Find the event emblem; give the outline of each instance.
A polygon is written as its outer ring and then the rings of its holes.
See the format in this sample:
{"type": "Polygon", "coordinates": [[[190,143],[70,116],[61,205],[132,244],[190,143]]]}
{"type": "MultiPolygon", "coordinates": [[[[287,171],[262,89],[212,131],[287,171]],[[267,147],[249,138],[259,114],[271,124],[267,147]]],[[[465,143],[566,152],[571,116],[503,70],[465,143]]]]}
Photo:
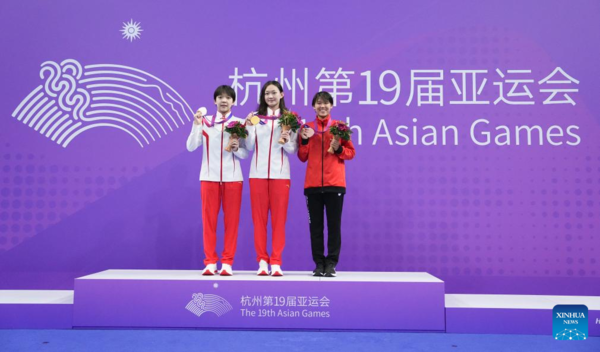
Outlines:
{"type": "Polygon", "coordinates": [[[95,64],[83,66],[76,60],[68,59],[59,63],[51,61],[42,62],[39,74],[42,82],[23,99],[13,112],[12,116],[45,137],[66,148],[75,139],[87,131],[100,128],[116,129],[125,133],[143,147],[161,138],[192,119],[193,111],[184,99],[174,89],[161,79],[136,68],[114,64],[95,64]]]}
{"type": "Polygon", "coordinates": [[[217,295],[211,294],[195,293],[192,295],[193,299],[185,306],[186,309],[194,314],[199,317],[203,314],[207,312],[211,312],[215,314],[220,317],[233,309],[229,302],[223,298],[217,295]]]}

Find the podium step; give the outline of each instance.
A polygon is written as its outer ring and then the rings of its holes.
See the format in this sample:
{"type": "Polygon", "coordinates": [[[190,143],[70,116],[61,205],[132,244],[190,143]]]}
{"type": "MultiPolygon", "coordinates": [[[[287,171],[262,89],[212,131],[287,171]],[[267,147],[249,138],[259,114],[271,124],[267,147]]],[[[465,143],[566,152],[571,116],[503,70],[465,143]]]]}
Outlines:
{"type": "Polygon", "coordinates": [[[199,271],[155,270],[109,270],[75,279],[74,327],[136,327],[191,328],[292,329],[371,330],[444,331],[444,282],[427,273],[340,272],[336,278],[314,277],[308,272],[286,272],[284,277],[256,276],[255,271],[236,271],[232,277],[202,276],[199,271]]]}
{"type": "Polygon", "coordinates": [[[0,328],[5,329],[69,329],[72,327],[73,305],[74,292],[65,290],[0,290],[0,328]]]}
{"type": "Polygon", "coordinates": [[[529,334],[552,335],[552,311],[555,305],[580,304],[586,305],[589,310],[589,336],[600,336],[600,297],[582,296],[555,296],[533,295],[487,295],[465,294],[446,294],[446,333],[503,334],[529,334]]]}

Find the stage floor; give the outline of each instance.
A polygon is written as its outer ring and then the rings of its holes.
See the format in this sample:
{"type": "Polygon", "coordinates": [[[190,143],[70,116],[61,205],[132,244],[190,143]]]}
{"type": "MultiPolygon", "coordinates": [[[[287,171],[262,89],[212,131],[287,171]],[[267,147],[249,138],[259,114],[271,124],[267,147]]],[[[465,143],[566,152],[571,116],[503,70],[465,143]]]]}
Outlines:
{"type": "Polygon", "coordinates": [[[133,328],[268,329],[441,331],[457,333],[514,334],[552,335],[552,311],[554,306],[569,304],[585,305],[589,310],[589,336],[600,336],[600,297],[582,296],[445,294],[443,281],[430,274],[421,272],[339,272],[337,278],[315,277],[307,271],[287,271],[283,277],[257,276],[255,271],[235,271],[233,276],[202,276],[200,270],[107,270],[75,279],[75,290],[0,290],[0,328],[68,328],[78,327],[133,328]]]}

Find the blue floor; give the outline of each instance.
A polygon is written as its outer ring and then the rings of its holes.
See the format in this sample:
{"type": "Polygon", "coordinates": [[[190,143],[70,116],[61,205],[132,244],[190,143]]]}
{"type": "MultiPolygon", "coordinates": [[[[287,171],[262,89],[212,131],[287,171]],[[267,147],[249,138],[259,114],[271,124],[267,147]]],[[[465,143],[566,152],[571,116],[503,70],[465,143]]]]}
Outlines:
{"type": "Polygon", "coordinates": [[[495,352],[538,351],[546,352],[563,351],[575,352],[584,351],[600,352],[600,337],[592,337],[585,341],[556,341],[550,336],[516,335],[484,335],[429,333],[371,332],[309,332],[257,331],[212,331],[190,330],[0,330],[0,352],[39,351],[49,352],[56,351],[64,352],[73,351],[79,352],[94,351],[102,352],[161,351],[175,352],[180,351],[209,352],[213,351],[242,352],[263,351],[291,352],[300,351],[344,351],[422,351],[426,352],[451,351],[495,352]]]}

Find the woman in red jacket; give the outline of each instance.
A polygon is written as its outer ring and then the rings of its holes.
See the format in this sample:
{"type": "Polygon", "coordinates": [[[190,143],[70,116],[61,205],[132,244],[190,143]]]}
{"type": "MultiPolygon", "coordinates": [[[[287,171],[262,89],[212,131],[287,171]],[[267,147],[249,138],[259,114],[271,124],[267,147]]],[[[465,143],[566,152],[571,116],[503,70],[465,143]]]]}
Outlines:
{"type": "Polygon", "coordinates": [[[303,162],[308,162],[305,181],[304,192],[308,206],[312,254],[316,267],[313,272],[314,276],[321,276],[332,277],[336,276],[335,268],[338,262],[341,245],[341,219],[344,196],[346,192],[345,171],[345,160],[352,160],[356,154],[352,141],[336,140],[329,131],[330,126],[338,122],[331,119],[330,112],[333,106],[333,98],[328,92],[319,92],[313,98],[312,105],[318,116],[313,122],[309,122],[300,132],[300,142],[298,150],[298,157],[303,162]],[[328,255],[324,256],[324,209],[327,217],[328,237],[327,245],[328,249],[328,255]],[[333,154],[327,152],[330,146],[335,150],[333,154]]]}

